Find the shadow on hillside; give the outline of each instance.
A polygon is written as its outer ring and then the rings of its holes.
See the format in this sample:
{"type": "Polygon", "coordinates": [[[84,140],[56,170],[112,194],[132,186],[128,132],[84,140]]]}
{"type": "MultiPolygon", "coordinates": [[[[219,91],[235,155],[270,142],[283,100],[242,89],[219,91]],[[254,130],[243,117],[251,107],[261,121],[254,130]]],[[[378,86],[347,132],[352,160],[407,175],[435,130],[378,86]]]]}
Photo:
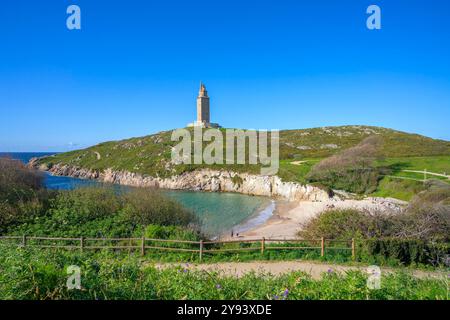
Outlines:
{"type": "Polygon", "coordinates": [[[381,167],[383,168],[391,174],[395,174],[400,172],[412,166],[410,165],[412,164],[405,162],[397,162],[395,163],[381,167]]]}

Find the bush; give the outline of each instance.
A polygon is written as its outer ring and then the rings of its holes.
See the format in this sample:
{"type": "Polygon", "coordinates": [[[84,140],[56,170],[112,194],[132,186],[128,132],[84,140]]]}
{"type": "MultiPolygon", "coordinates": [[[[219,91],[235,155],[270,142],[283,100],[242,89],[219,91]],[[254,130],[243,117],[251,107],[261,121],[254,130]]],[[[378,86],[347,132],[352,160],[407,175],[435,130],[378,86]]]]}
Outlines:
{"type": "Polygon", "coordinates": [[[186,240],[191,241],[199,241],[202,237],[199,231],[193,228],[189,228],[177,226],[164,226],[152,224],[146,227],[144,233],[146,238],[159,239],[186,240]]]}
{"type": "Polygon", "coordinates": [[[37,171],[29,169],[19,161],[6,158],[0,158],[0,202],[16,203],[20,201],[28,200],[33,197],[35,192],[43,187],[43,175],[37,171]]]}
{"type": "Polygon", "coordinates": [[[365,139],[356,146],[345,150],[337,154],[323,160],[314,166],[306,177],[309,182],[319,182],[331,188],[344,190],[357,193],[370,193],[375,191],[381,176],[381,169],[374,166],[374,162],[377,158],[381,144],[380,138],[376,136],[372,136],[365,139]]]}
{"type": "Polygon", "coordinates": [[[413,198],[404,212],[397,216],[393,222],[397,225],[394,235],[401,238],[413,238],[425,240],[444,241],[450,241],[450,186],[445,183],[428,182],[427,190],[421,192],[415,196],[413,198]]]}
{"type": "Polygon", "coordinates": [[[186,226],[195,222],[195,215],[177,202],[169,199],[158,191],[154,189],[133,189],[132,191],[124,194],[123,197],[124,205],[123,212],[128,220],[133,223],[145,226],[151,224],[166,225],[175,225],[186,226]]]}
{"type": "Polygon", "coordinates": [[[448,259],[450,252],[450,244],[441,242],[435,243],[428,241],[415,239],[413,240],[394,238],[385,238],[383,239],[366,239],[358,242],[356,253],[357,260],[383,264],[388,263],[398,265],[421,265],[448,266],[448,259]]]}
{"type": "Polygon", "coordinates": [[[6,233],[8,229],[29,219],[42,214],[48,207],[48,199],[52,196],[52,192],[48,192],[43,189],[43,175],[34,170],[29,169],[23,165],[20,161],[6,158],[0,158],[0,234],[6,233]]]}
{"type": "Polygon", "coordinates": [[[31,219],[10,231],[15,234],[76,237],[82,236],[91,237],[128,237],[134,235],[142,235],[145,227],[150,224],[186,226],[196,223],[195,216],[179,204],[165,196],[156,190],[146,189],[131,189],[127,192],[118,194],[111,188],[88,187],[66,191],[60,191],[50,202],[49,207],[44,214],[31,219]]]}
{"type": "Polygon", "coordinates": [[[366,238],[378,236],[382,236],[388,222],[389,216],[380,214],[371,214],[353,209],[331,209],[322,212],[312,218],[302,225],[298,235],[303,238],[308,239],[317,239],[321,237],[324,237],[328,239],[337,239],[366,238]]]}
{"type": "Polygon", "coordinates": [[[405,264],[441,264],[448,263],[450,234],[450,207],[448,203],[450,196],[450,186],[432,182],[425,187],[429,188],[415,196],[407,207],[401,213],[388,213],[364,212],[351,209],[339,210],[326,210],[303,224],[299,236],[306,238],[318,238],[323,237],[333,239],[344,239],[357,238],[361,239],[358,252],[360,261],[372,261],[377,263],[390,262],[405,264]]]}
{"type": "Polygon", "coordinates": [[[55,219],[66,220],[74,224],[82,224],[90,220],[101,218],[113,215],[120,211],[122,205],[120,197],[119,198],[111,188],[86,187],[67,191],[61,191],[53,202],[50,213],[55,219]]]}

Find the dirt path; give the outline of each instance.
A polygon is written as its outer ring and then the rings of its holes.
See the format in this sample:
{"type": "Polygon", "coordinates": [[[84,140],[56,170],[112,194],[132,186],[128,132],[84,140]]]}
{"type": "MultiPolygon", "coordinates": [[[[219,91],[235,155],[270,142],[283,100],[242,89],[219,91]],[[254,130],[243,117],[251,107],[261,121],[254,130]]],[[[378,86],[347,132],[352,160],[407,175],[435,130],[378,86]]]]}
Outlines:
{"type": "Polygon", "coordinates": [[[296,165],[300,165],[307,162],[308,161],[292,161],[294,162],[290,162],[290,164],[296,165]]]}
{"type": "MultiPolygon", "coordinates": [[[[156,264],[156,268],[163,269],[168,267],[179,266],[192,270],[217,271],[228,276],[235,276],[239,277],[245,274],[253,271],[259,273],[269,273],[275,275],[277,275],[293,271],[301,271],[310,274],[315,279],[320,279],[324,273],[333,272],[343,273],[352,270],[360,270],[366,273],[367,267],[337,265],[333,264],[319,263],[307,261],[280,261],[274,262],[256,261],[254,262],[224,262],[216,263],[194,264],[180,264],[172,263],[156,264]]],[[[411,272],[415,277],[424,278],[429,277],[438,278],[447,277],[441,272],[430,272],[418,270],[415,270],[411,272]]],[[[385,268],[381,268],[381,273],[390,273],[395,271],[395,269],[385,268]]]]}

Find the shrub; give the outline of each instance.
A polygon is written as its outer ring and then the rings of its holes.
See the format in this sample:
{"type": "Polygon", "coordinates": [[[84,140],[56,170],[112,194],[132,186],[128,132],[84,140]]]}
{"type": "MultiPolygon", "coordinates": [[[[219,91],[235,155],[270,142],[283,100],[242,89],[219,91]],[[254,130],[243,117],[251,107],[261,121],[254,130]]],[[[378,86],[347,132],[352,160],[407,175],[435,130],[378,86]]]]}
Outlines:
{"type": "Polygon", "coordinates": [[[298,232],[301,237],[308,238],[317,238],[321,237],[337,239],[362,238],[358,249],[359,261],[373,261],[378,263],[389,262],[404,264],[443,264],[448,263],[450,234],[450,207],[447,203],[450,196],[450,186],[437,183],[430,183],[427,190],[416,195],[405,209],[399,213],[373,213],[359,211],[351,209],[339,210],[327,210],[314,217],[302,225],[302,230],[298,232]]]}
{"type": "Polygon", "coordinates": [[[43,179],[43,175],[34,170],[28,169],[19,161],[6,158],[0,158],[0,234],[4,233],[13,226],[24,222],[43,213],[48,207],[48,199],[52,196],[52,192],[48,192],[42,189],[43,179]]]}
{"type": "Polygon", "coordinates": [[[17,202],[27,200],[33,197],[35,192],[43,187],[43,175],[37,171],[29,169],[19,161],[6,158],[0,158],[0,202],[17,203],[17,202]]]}
{"type": "Polygon", "coordinates": [[[72,236],[77,237],[81,236],[96,237],[128,237],[134,234],[142,235],[145,226],[151,224],[185,226],[195,223],[195,216],[179,204],[165,196],[156,190],[144,189],[131,189],[124,193],[117,193],[111,188],[88,187],[66,191],[59,191],[54,198],[49,201],[49,209],[42,215],[29,220],[10,231],[16,234],[21,234],[55,236],[72,236]]]}
{"type": "Polygon", "coordinates": [[[318,182],[335,189],[340,189],[358,193],[369,193],[375,191],[381,176],[380,169],[374,166],[374,162],[377,158],[381,144],[380,138],[376,136],[370,136],[354,147],[345,150],[321,161],[313,167],[307,177],[308,182],[318,182]]]}
{"type": "Polygon", "coordinates": [[[383,239],[366,239],[358,242],[356,253],[358,261],[371,261],[375,263],[385,264],[386,263],[408,265],[421,265],[448,266],[447,258],[450,253],[450,244],[441,242],[436,243],[423,240],[413,239],[385,238],[383,239]]]}
{"type": "Polygon", "coordinates": [[[53,202],[50,214],[57,219],[67,220],[73,223],[83,223],[90,220],[110,216],[118,212],[122,206],[120,199],[111,188],[89,187],[65,191],[61,191],[53,202]]]}
{"type": "Polygon", "coordinates": [[[195,215],[177,202],[169,199],[158,191],[154,189],[147,189],[135,189],[123,195],[124,205],[123,212],[128,220],[135,224],[137,224],[145,226],[151,224],[166,225],[178,225],[185,226],[191,224],[195,221],[195,215]]]}
{"type": "Polygon", "coordinates": [[[386,228],[386,226],[389,216],[381,214],[371,214],[367,212],[363,212],[353,209],[330,209],[320,213],[316,216],[312,218],[302,225],[298,235],[306,239],[316,239],[322,237],[329,239],[348,239],[353,238],[381,236],[386,228]]]}
{"type": "Polygon", "coordinates": [[[407,207],[398,213],[392,212],[375,212],[361,211],[350,209],[327,210],[314,217],[302,225],[302,229],[299,233],[300,236],[314,238],[320,237],[337,238],[341,238],[362,237],[366,238],[377,237],[392,237],[400,239],[413,239],[433,241],[442,241],[446,242],[450,240],[450,206],[445,203],[449,198],[449,189],[440,189],[432,188],[415,196],[407,207]]]}
{"type": "Polygon", "coordinates": [[[414,196],[410,203],[404,212],[397,216],[393,222],[397,225],[394,235],[403,238],[413,238],[425,240],[450,241],[450,186],[444,183],[428,182],[427,189],[414,196]]]}
{"type": "Polygon", "coordinates": [[[191,241],[197,241],[201,239],[201,235],[199,231],[193,228],[189,228],[177,226],[164,226],[152,224],[146,227],[144,233],[146,238],[161,239],[186,240],[191,241]]]}

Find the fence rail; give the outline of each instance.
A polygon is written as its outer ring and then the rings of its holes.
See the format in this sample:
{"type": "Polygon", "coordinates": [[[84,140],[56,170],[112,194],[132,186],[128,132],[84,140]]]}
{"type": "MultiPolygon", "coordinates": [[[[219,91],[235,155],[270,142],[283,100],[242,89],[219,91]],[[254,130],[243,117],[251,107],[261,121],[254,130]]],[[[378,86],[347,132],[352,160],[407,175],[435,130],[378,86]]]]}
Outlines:
{"type": "Polygon", "coordinates": [[[449,179],[450,179],[450,175],[449,175],[446,173],[439,173],[431,172],[425,169],[423,171],[421,170],[408,170],[404,169],[406,170],[402,170],[403,172],[416,173],[423,174],[426,180],[426,176],[429,175],[435,176],[442,177],[449,179]]]}
{"type": "Polygon", "coordinates": [[[198,253],[200,262],[204,253],[239,252],[260,251],[263,255],[265,251],[272,250],[320,250],[321,256],[325,256],[327,250],[350,250],[353,260],[355,257],[355,239],[343,240],[338,240],[321,238],[317,239],[271,239],[271,238],[232,240],[202,241],[177,240],[165,239],[156,239],[143,237],[139,238],[103,238],[81,237],[75,238],[32,236],[22,235],[24,236],[0,236],[0,243],[10,240],[16,241],[12,244],[21,247],[54,248],[59,249],[71,249],[83,251],[86,250],[100,250],[104,249],[115,250],[139,250],[143,257],[148,250],[185,252],[198,253]],[[331,246],[332,243],[344,244],[346,246],[331,246]],[[194,247],[184,247],[176,246],[177,244],[187,246],[196,246],[194,247]],[[233,244],[240,246],[234,247],[226,247],[233,244]],[[243,247],[243,245],[251,245],[256,244],[255,246],[243,247]],[[304,243],[308,245],[302,246],[297,243],[304,243]],[[315,243],[319,244],[317,246],[311,245],[315,243]],[[273,243],[269,247],[267,243],[273,243]],[[283,246],[280,244],[292,244],[283,246]]]}
{"type": "Polygon", "coordinates": [[[444,172],[445,173],[438,173],[427,171],[427,169],[421,170],[408,170],[404,169],[406,170],[401,170],[401,172],[412,173],[424,175],[422,179],[405,176],[389,175],[381,175],[383,176],[396,179],[410,180],[422,182],[426,182],[427,181],[429,176],[432,176],[444,178],[450,180],[450,175],[444,172]]]}

